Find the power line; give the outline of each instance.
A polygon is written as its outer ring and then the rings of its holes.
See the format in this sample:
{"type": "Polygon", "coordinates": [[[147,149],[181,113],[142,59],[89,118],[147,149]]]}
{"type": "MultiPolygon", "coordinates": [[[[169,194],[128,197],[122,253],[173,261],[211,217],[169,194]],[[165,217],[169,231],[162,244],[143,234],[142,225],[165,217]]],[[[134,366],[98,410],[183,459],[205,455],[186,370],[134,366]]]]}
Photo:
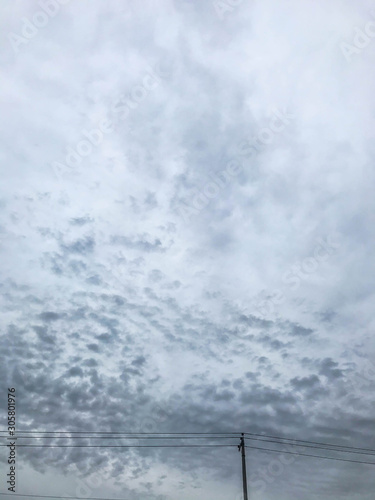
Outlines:
{"type": "MultiPolygon", "coordinates": [[[[47,445],[23,444],[20,445],[16,444],[16,448],[23,447],[54,448],[176,448],[217,447],[234,447],[237,445],[223,444],[198,444],[188,445],[184,444],[164,445],[47,445]]],[[[324,459],[364,464],[375,465],[375,462],[360,461],[356,461],[334,457],[328,457],[324,456],[307,454],[298,452],[293,452],[289,451],[264,448],[246,445],[246,447],[263,451],[270,452],[283,453],[324,459]]],[[[326,450],[330,452],[335,450],[326,450]]],[[[0,445],[3,447],[8,445],[0,445]]]]}
{"type": "Polygon", "coordinates": [[[308,448],[316,449],[320,449],[330,451],[345,453],[358,454],[364,455],[375,456],[375,450],[367,451],[358,451],[346,449],[338,449],[329,447],[329,445],[325,446],[316,446],[307,444],[293,443],[283,442],[277,441],[270,439],[265,439],[250,437],[245,438],[249,440],[254,440],[264,442],[268,442],[277,444],[294,446],[308,448]]]}
{"type": "MultiPolygon", "coordinates": [[[[373,449],[355,447],[343,445],[338,445],[330,443],[326,443],[313,441],[282,437],[278,436],[274,436],[270,435],[262,434],[251,433],[245,432],[245,435],[253,436],[264,437],[275,439],[285,440],[298,442],[301,443],[306,443],[327,446],[345,448],[349,449],[358,450],[371,451],[375,452],[375,450],[373,449]]],[[[285,444],[289,444],[287,443],[282,443],[285,444]]]]}
{"type": "MultiPolygon", "coordinates": [[[[44,435],[40,436],[14,436],[18,439],[63,439],[67,440],[88,439],[103,439],[108,440],[117,439],[134,440],[134,439],[141,440],[168,440],[213,439],[236,439],[236,436],[166,436],[162,437],[158,436],[144,436],[140,437],[134,436],[61,436],[49,436],[44,435]]],[[[364,455],[375,456],[375,450],[363,451],[355,451],[358,449],[337,449],[328,444],[323,446],[297,443],[287,443],[270,439],[263,439],[263,435],[262,437],[247,437],[248,440],[253,440],[257,441],[284,445],[287,444],[293,446],[339,452],[344,453],[359,454],[364,455]]],[[[0,436],[0,439],[5,438],[5,436],[0,436]]]]}
{"type": "Polygon", "coordinates": [[[268,452],[275,452],[281,454],[289,454],[301,456],[318,458],[330,460],[340,461],[354,463],[373,465],[375,465],[375,462],[359,461],[355,461],[353,460],[334,457],[330,457],[314,455],[296,452],[292,452],[283,450],[278,450],[258,447],[246,445],[246,449],[247,448],[255,449],[268,452]]]}
{"type": "MultiPolygon", "coordinates": [[[[44,447],[63,448],[67,447],[92,448],[162,448],[197,447],[232,447],[236,445],[223,445],[219,444],[209,445],[202,444],[184,445],[114,445],[34,445],[20,445],[16,444],[17,447],[44,447]]],[[[272,452],[282,454],[288,454],[300,456],[345,462],[371,465],[375,465],[375,462],[371,462],[345,459],[341,458],[316,455],[282,450],[278,450],[247,445],[244,448],[254,449],[265,452],[272,452]]],[[[12,494],[0,492],[0,495],[7,496],[25,497],[32,498],[44,498],[64,500],[80,500],[80,497],[69,497],[49,495],[22,494],[12,493],[12,494]]],[[[87,500],[121,500],[112,498],[88,497],[87,500]]],[[[336,452],[344,450],[329,450],[325,448],[328,451],[334,451],[336,452]]],[[[292,444],[290,443],[283,443],[277,442],[277,444],[292,444]]],[[[267,441],[271,443],[276,441],[267,441]]],[[[8,446],[6,445],[0,445],[1,446],[8,446]]]]}
{"type": "MultiPolygon", "coordinates": [[[[232,435],[236,436],[240,435],[240,432],[158,432],[123,432],[101,431],[41,431],[35,430],[31,431],[25,430],[19,430],[15,432],[24,433],[28,433],[49,434],[53,433],[66,434],[94,434],[129,435],[228,435],[232,435]]],[[[8,430],[0,430],[1,433],[8,433],[8,430]]]]}
{"type": "MultiPolygon", "coordinates": [[[[231,436],[235,437],[240,436],[241,432],[235,432],[231,431],[227,432],[128,432],[124,431],[120,432],[114,431],[49,431],[27,430],[19,430],[15,433],[26,434],[89,434],[108,435],[145,436],[222,436],[231,436]]],[[[375,451],[375,449],[362,448],[336,444],[297,439],[265,434],[245,432],[244,435],[249,436],[264,437],[268,438],[293,441],[312,444],[352,449],[370,451],[375,451]]],[[[0,430],[0,433],[8,433],[8,430],[0,430]]]]}
{"type": "MultiPolygon", "coordinates": [[[[46,495],[24,494],[10,493],[12,494],[0,492],[0,495],[7,496],[25,497],[40,498],[48,498],[48,499],[52,498],[57,499],[78,500],[82,500],[82,497],[66,497],[62,496],[46,495]]],[[[96,497],[85,497],[84,500],[122,500],[120,499],[116,499],[105,497],[100,498],[96,497]]]]}
{"type": "MultiPolygon", "coordinates": [[[[15,446],[16,448],[25,447],[51,448],[172,448],[195,447],[233,447],[237,445],[225,444],[199,444],[187,445],[183,444],[167,445],[58,445],[54,445],[22,444],[18,445],[16,442],[15,446]]],[[[4,447],[9,446],[1,443],[0,447],[4,447]]]]}
{"type": "MultiPolygon", "coordinates": [[[[18,436],[16,432],[14,437],[22,439],[47,439],[45,438],[55,439],[143,439],[141,440],[154,439],[231,439],[235,438],[241,434],[238,432],[189,432],[176,433],[166,432],[162,433],[144,432],[87,431],[34,431],[20,430],[19,434],[30,434],[27,436],[18,436]],[[51,435],[55,433],[71,435],[69,436],[61,436],[51,435]]],[[[277,444],[288,444],[308,448],[322,449],[346,453],[366,454],[371,455],[375,453],[375,449],[364,448],[313,441],[290,438],[265,434],[261,434],[245,432],[247,439],[269,442],[277,444]],[[270,440],[264,438],[271,438],[270,440]]],[[[7,431],[0,431],[0,433],[7,433],[7,431]]]]}
{"type": "MultiPolygon", "coordinates": [[[[237,439],[236,436],[176,436],[167,436],[163,437],[159,436],[102,436],[52,436],[20,436],[16,434],[11,438],[24,439],[75,439],[139,439],[143,440],[152,439],[160,440],[171,439],[180,439],[184,440],[189,439],[237,439]]],[[[7,438],[7,436],[0,436],[0,438],[7,438]]]]}

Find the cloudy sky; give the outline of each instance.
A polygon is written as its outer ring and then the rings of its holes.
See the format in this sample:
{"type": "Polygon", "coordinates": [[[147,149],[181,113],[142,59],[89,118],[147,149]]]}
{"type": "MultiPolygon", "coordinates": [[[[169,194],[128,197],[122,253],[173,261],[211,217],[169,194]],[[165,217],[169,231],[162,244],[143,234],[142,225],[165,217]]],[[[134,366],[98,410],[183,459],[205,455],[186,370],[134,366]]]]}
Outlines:
{"type": "MultiPolygon", "coordinates": [[[[374,202],[374,102],[375,10],[370,0],[250,0],[32,1],[4,0],[1,5],[2,180],[0,195],[1,301],[2,317],[0,362],[2,429],[6,428],[6,387],[16,387],[18,429],[159,432],[254,432],[375,449],[373,276],[374,202]]],[[[239,500],[241,496],[241,457],[235,448],[150,450],[82,449],[19,449],[17,457],[17,493],[158,500],[239,500]]],[[[300,457],[281,467],[272,466],[273,454],[249,449],[247,455],[250,496],[253,500],[373,499],[375,479],[373,466],[300,457]]],[[[6,452],[2,453],[1,491],[5,491],[6,452]]]]}

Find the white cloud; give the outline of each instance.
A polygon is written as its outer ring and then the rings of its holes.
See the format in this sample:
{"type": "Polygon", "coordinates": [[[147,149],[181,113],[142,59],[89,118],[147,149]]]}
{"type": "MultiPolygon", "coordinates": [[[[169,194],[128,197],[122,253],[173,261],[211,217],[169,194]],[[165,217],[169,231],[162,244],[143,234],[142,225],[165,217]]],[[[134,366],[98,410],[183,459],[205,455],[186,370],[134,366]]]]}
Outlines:
{"type": "MultiPolygon", "coordinates": [[[[2,67],[3,136],[0,235],[2,287],[4,377],[14,378],[21,396],[20,426],[117,428],[142,422],[166,430],[216,430],[228,427],[338,441],[348,436],[355,447],[371,443],[372,397],[368,389],[373,352],[373,213],[372,132],[375,118],[372,104],[374,41],[369,42],[350,61],[342,55],[341,42],[352,43],[356,27],[364,28],[372,19],[370,2],[341,0],[322,2],[223,1],[232,8],[223,16],[217,15],[218,2],[147,1],[125,5],[86,1],[67,3],[17,51],[13,49],[6,33],[22,34],[23,19],[32,19],[41,7],[18,1],[2,7],[3,43],[2,67]],[[213,195],[212,179],[218,179],[234,158],[242,167],[213,195]],[[105,120],[113,125],[113,130],[100,136],[87,155],[82,144],[105,120]],[[319,241],[338,233],[339,241],[327,259],[319,257],[319,241]],[[206,192],[210,199],[191,217],[184,217],[181,209],[206,192]],[[291,118],[283,129],[269,137],[275,111],[288,113],[291,118]],[[67,155],[80,149],[77,165],[67,165],[67,155]],[[166,409],[151,424],[148,419],[159,407],[166,409]],[[312,379],[321,392],[306,387],[312,379]],[[122,120],[116,110],[127,109],[122,120]]],[[[115,497],[118,485],[127,483],[129,499],[148,493],[151,498],[187,498],[237,495],[240,481],[237,457],[217,453],[214,467],[206,456],[180,450],[173,454],[131,454],[125,465],[116,454],[105,453],[99,465],[87,453],[24,454],[28,477],[42,470],[44,487],[73,461],[87,474],[99,469],[118,479],[105,493],[115,497]]],[[[310,497],[312,489],[321,500],[329,495],[367,500],[374,481],[367,468],[357,477],[335,463],[325,464],[326,479],[318,482],[323,465],[299,460],[267,485],[264,498],[310,497]],[[296,481],[308,473],[311,480],[296,481]]],[[[249,466],[269,467],[272,456],[249,455],[249,466]]],[[[64,494],[59,479],[50,494],[64,494]]]]}

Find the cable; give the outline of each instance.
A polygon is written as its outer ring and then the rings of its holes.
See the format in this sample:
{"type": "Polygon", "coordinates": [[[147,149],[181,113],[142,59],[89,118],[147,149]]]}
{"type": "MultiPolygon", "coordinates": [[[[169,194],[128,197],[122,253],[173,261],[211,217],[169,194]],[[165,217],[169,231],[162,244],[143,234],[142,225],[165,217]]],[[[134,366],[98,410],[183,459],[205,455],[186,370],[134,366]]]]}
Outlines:
{"type": "MultiPolygon", "coordinates": [[[[116,436],[73,436],[69,437],[65,436],[15,436],[19,439],[66,439],[70,440],[79,439],[104,439],[108,440],[113,439],[124,439],[129,440],[133,439],[142,440],[173,440],[177,439],[181,440],[196,439],[236,439],[235,436],[169,436],[162,437],[156,436],[137,437],[133,436],[122,437],[116,436]]],[[[349,450],[350,449],[341,449],[331,448],[330,445],[319,446],[295,443],[288,443],[277,441],[270,439],[265,439],[253,437],[248,437],[245,439],[278,444],[289,445],[307,448],[327,450],[332,451],[346,453],[375,456],[375,450],[370,452],[349,450]]]]}
{"type": "Polygon", "coordinates": [[[375,462],[358,461],[354,461],[352,460],[333,457],[320,456],[295,452],[286,451],[282,450],[277,450],[257,447],[246,445],[245,444],[245,448],[257,449],[258,450],[269,452],[275,452],[281,454],[289,454],[301,456],[318,458],[330,460],[340,461],[354,463],[373,465],[375,465],[375,462]]]}
{"type": "MultiPolygon", "coordinates": [[[[0,492],[0,495],[8,496],[25,497],[42,498],[46,498],[51,499],[49,498],[60,499],[82,500],[83,500],[82,497],[65,497],[61,496],[45,495],[23,494],[11,493],[6,493],[0,492]]],[[[89,497],[85,497],[84,500],[123,500],[121,499],[116,499],[105,497],[106,498],[89,497]]]]}
{"type": "MultiPolygon", "coordinates": [[[[166,432],[162,433],[152,432],[122,432],[100,431],[40,431],[36,430],[32,431],[24,430],[19,430],[15,432],[24,433],[28,433],[49,434],[53,433],[66,434],[103,434],[120,435],[118,434],[127,435],[227,435],[229,434],[237,436],[240,435],[240,432],[178,432],[180,433],[172,432],[166,432]]],[[[8,430],[2,430],[1,433],[8,433],[8,430]]]]}
{"type": "MultiPolygon", "coordinates": [[[[172,448],[195,447],[234,447],[238,445],[222,444],[207,444],[185,445],[129,445],[50,445],[24,444],[18,445],[17,442],[14,446],[17,448],[24,447],[52,448],[172,448]]],[[[1,447],[5,447],[9,445],[2,444],[1,447]]]]}
{"type": "MultiPolygon", "coordinates": [[[[180,436],[167,436],[163,437],[155,436],[147,436],[143,437],[131,436],[70,436],[21,436],[15,435],[10,439],[143,439],[141,440],[152,439],[162,440],[169,439],[184,439],[182,440],[191,439],[237,439],[237,436],[180,436]]],[[[0,438],[8,438],[5,436],[0,436],[0,438]]]]}
{"type": "MultiPolygon", "coordinates": [[[[252,433],[245,432],[244,434],[247,435],[270,438],[284,440],[294,441],[302,443],[316,444],[319,445],[337,447],[358,450],[370,451],[375,452],[375,450],[373,449],[355,447],[342,445],[338,445],[330,443],[325,443],[306,440],[302,440],[298,439],[281,437],[277,436],[267,435],[252,433]]],[[[288,443],[283,443],[286,444],[290,444],[288,443]]]]}
{"type": "Polygon", "coordinates": [[[345,453],[358,454],[364,455],[375,456],[375,450],[368,452],[363,451],[363,452],[360,451],[336,449],[337,448],[331,448],[327,446],[317,446],[305,444],[292,443],[288,443],[267,439],[253,438],[247,437],[244,439],[253,440],[264,442],[267,442],[284,445],[297,446],[306,448],[319,449],[330,451],[345,453]]]}
{"type": "MultiPolygon", "coordinates": [[[[16,448],[23,447],[53,448],[183,448],[187,447],[191,448],[200,447],[234,447],[237,445],[215,444],[213,445],[209,444],[179,445],[47,445],[43,445],[25,444],[21,445],[15,444],[16,448]]],[[[332,457],[327,457],[288,451],[263,448],[246,445],[246,447],[265,451],[291,454],[295,455],[312,457],[326,459],[356,463],[375,465],[375,462],[357,461],[332,457]]],[[[6,445],[0,445],[1,446],[8,446],[6,445]]]]}
{"type": "MultiPolygon", "coordinates": [[[[240,436],[240,432],[219,432],[215,433],[211,432],[172,433],[168,432],[163,433],[143,432],[122,432],[100,431],[28,431],[18,431],[21,434],[47,434],[47,436],[37,436],[33,435],[27,436],[17,436],[17,431],[15,437],[23,438],[27,437],[31,439],[36,438],[63,438],[66,436],[50,436],[54,433],[71,435],[66,439],[85,438],[89,438],[93,439],[102,438],[114,439],[116,435],[123,439],[191,439],[201,437],[223,438],[234,438],[240,436]],[[83,434],[89,434],[87,436],[79,436],[83,434]],[[88,436],[95,433],[97,436],[88,436]]],[[[310,447],[320,449],[326,449],[331,451],[348,452],[351,450],[362,451],[371,453],[360,453],[367,454],[375,453],[375,449],[364,448],[342,445],[290,438],[265,434],[261,434],[245,432],[245,436],[250,439],[268,442],[274,442],[278,444],[290,444],[294,446],[310,447]],[[263,438],[275,439],[282,441],[269,441],[263,438]],[[294,441],[290,443],[284,441],[294,441]],[[256,436],[256,438],[247,436],[256,436]]],[[[7,433],[7,431],[0,431],[0,433],[7,433]]]]}

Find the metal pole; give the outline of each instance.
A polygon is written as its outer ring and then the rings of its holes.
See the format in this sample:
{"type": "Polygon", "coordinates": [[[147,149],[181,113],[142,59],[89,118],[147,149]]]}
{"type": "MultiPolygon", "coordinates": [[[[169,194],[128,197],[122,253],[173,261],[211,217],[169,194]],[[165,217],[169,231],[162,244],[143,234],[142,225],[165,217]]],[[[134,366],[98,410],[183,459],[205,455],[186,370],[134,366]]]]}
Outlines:
{"type": "Polygon", "coordinates": [[[244,433],[242,433],[242,437],[240,439],[240,445],[238,445],[238,448],[240,452],[241,450],[242,462],[242,466],[243,486],[243,492],[244,500],[248,500],[247,483],[246,466],[245,445],[244,437],[244,433]]]}

